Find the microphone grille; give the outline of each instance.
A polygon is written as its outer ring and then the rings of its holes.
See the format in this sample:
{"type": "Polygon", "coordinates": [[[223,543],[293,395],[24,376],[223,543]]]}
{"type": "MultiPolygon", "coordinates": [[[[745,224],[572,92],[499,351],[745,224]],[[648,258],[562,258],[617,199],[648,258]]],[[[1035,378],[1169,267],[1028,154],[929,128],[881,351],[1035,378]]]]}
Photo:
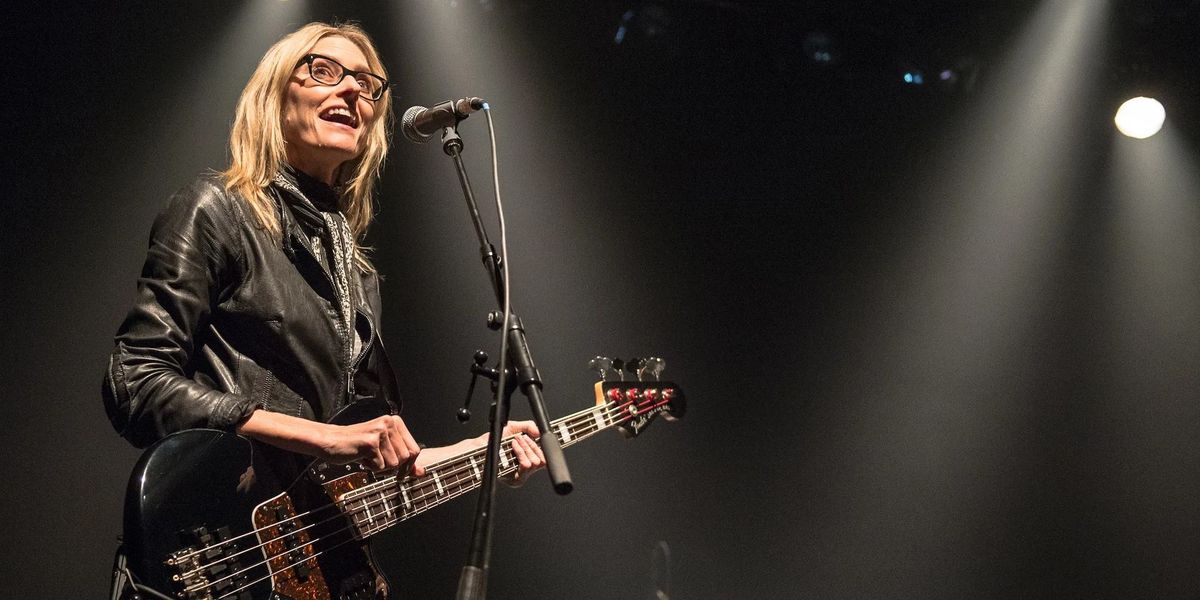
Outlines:
{"type": "Polygon", "coordinates": [[[428,108],[421,106],[412,106],[406,110],[401,119],[401,130],[404,136],[411,141],[417,143],[426,143],[434,136],[421,134],[415,126],[415,119],[428,108]]]}

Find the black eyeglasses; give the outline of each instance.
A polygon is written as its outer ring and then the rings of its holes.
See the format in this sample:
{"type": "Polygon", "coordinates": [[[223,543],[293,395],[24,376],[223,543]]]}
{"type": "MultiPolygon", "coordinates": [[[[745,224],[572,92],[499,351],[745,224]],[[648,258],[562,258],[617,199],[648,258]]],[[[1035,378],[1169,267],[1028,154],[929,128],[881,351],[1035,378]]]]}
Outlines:
{"type": "Polygon", "coordinates": [[[347,68],[333,59],[317,54],[308,54],[297,63],[297,67],[303,64],[308,64],[309,73],[313,80],[324,85],[338,85],[344,77],[351,76],[358,86],[360,96],[373,101],[381,99],[388,86],[387,80],[372,73],[356,71],[347,68]]]}

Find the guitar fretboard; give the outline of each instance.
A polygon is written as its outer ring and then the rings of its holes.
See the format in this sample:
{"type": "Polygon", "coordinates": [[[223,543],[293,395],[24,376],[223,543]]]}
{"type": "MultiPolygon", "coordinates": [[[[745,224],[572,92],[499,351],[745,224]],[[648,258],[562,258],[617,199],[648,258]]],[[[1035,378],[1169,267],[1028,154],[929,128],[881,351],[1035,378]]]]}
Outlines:
{"type": "MultiPolygon", "coordinates": [[[[365,538],[474,489],[482,484],[486,447],[455,456],[426,467],[426,475],[419,477],[407,477],[398,483],[396,476],[387,477],[346,493],[339,499],[338,504],[357,529],[358,537],[365,538]]],[[[562,447],[570,446],[622,422],[626,418],[618,405],[611,401],[561,418],[551,423],[551,429],[562,447]]],[[[518,462],[512,446],[513,437],[503,439],[500,451],[500,477],[518,470],[518,462]]]]}

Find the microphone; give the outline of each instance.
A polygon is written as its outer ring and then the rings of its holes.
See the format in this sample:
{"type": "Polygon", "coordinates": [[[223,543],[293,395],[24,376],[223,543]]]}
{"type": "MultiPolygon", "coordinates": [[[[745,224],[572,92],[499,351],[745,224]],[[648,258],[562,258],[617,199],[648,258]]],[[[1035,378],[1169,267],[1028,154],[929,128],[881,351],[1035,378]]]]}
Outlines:
{"type": "Polygon", "coordinates": [[[456,126],[458,122],[468,117],[471,113],[483,108],[485,103],[482,98],[474,97],[468,97],[455,100],[447,101],[428,108],[421,106],[413,106],[406,110],[402,117],[401,130],[406,138],[416,143],[424,143],[428,141],[443,128],[456,126]]]}

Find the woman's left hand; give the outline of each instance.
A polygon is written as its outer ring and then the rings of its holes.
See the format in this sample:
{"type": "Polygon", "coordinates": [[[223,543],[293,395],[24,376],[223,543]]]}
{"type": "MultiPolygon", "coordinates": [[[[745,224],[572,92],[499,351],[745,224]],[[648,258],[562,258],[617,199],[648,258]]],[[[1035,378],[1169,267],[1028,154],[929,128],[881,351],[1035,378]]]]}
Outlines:
{"type": "MultiPolygon", "coordinates": [[[[531,474],[545,466],[545,459],[542,450],[536,440],[541,436],[533,421],[510,421],[503,430],[504,438],[512,437],[513,454],[516,458],[518,469],[502,478],[504,482],[513,487],[520,487],[531,474]]],[[[488,433],[472,438],[468,438],[450,446],[434,447],[421,450],[416,459],[415,465],[418,470],[423,471],[425,467],[485,446],[488,440],[488,433]]]]}
{"type": "MultiPolygon", "coordinates": [[[[513,487],[521,487],[531,474],[545,466],[545,457],[537,441],[540,434],[534,422],[530,421],[510,421],[505,427],[503,433],[505,438],[512,436],[512,449],[518,463],[518,469],[502,478],[507,484],[513,487]]],[[[488,433],[474,439],[481,445],[487,445],[488,433]]]]}

